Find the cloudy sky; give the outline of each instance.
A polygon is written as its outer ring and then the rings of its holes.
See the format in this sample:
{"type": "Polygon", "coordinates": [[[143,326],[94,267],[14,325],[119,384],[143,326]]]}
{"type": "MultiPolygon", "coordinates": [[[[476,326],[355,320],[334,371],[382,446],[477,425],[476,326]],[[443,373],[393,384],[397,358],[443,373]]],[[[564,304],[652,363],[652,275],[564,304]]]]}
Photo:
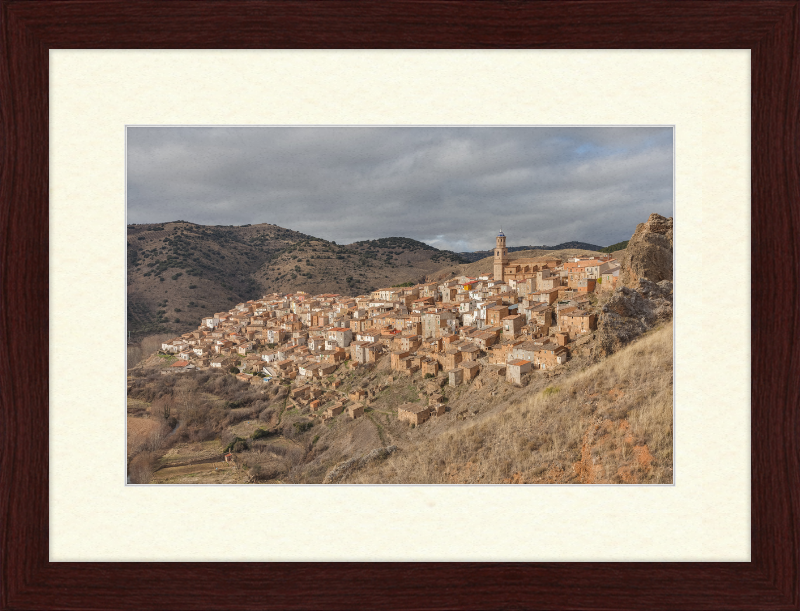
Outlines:
{"type": "Polygon", "coordinates": [[[673,216],[673,128],[662,127],[129,127],[127,133],[127,207],[129,224],[183,220],[209,225],[274,224],[344,244],[359,240],[396,236],[413,238],[443,249],[466,251],[492,249],[497,230],[502,226],[510,245],[552,245],[573,239],[606,246],[629,238],[637,225],[653,212],[673,216]]]}

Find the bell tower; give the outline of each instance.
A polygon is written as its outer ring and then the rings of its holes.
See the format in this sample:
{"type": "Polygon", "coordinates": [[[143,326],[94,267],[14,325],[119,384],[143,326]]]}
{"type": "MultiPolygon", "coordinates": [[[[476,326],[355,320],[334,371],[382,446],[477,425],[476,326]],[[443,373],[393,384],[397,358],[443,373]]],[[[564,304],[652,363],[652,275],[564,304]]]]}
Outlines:
{"type": "Polygon", "coordinates": [[[506,238],[502,230],[501,230],[497,236],[496,241],[496,247],[494,253],[494,280],[499,281],[503,281],[503,270],[508,262],[508,251],[506,247],[506,238]]]}

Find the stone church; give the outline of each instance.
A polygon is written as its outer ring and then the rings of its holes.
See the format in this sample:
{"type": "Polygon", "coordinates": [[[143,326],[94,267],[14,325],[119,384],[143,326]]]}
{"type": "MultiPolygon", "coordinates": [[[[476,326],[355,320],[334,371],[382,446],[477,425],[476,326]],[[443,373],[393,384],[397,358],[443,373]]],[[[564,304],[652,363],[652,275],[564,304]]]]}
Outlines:
{"type": "Polygon", "coordinates": [[[506,237],[501,229],[496,238],[496,247],[494,251],[494,280],[504,282],[511,280],[521,282],[533,278],[541,279],[549,277],[549,272],[541,273],[545,270],[553,270],[563,262],[559,259],[550,257],[530,258],[511,258],[506,247],[506,237]]]}

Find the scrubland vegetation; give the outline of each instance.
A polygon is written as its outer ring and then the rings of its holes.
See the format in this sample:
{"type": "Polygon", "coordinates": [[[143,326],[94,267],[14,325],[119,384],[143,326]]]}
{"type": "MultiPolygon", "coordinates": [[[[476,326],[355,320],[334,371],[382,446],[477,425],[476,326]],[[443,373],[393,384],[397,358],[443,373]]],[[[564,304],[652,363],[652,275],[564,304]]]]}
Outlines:
{"type": "Polygon", "coordinates": [[[127,367],[131,368],[138,364],[144,357],[153,353],[160,349],[162,343],[173,338],[175,334],[156,334],[144,338],[136,344],[129,344],[127,347],[127,367]]]}
{"type": "MultiPolygon", "coordinates": [[[[526,388],[515,387],[485,370],[470,385],[440,388],[436,380],[402,376],[384,368],[343,366],[337,374],[345,393],[357,388],[374,389],[364,416],[353,421],[344,413],[325,423],[306,407],[295,407],[289,396],[290,386],[273,382],[265,391],[224,372],[212,371],[165,375],[145,367],[131,371],[129,398],[129,472],[132,483],[163,482],[218,482],[321,483],[330,471],[345,462],[358,460],[390,445],[397,450],[344,470],[340,483],[671,483],[672,477],[672,323],[651,331],[616,354],[590,365],[575,359],[555,373],[533,372],[526,388]],[[432,393],[443,393],[448,412],[415,428],[397,419],[397,407],[408,402],[425,404],[432,393]],[[235,455],[238,471],[222,478],[210,463],[229,451],[235,455]]],[[[323,407],[329,403],[327,395],[322,398],[323,407]]]]}
{"type": "Polygon", "coordinates": [[[306,454],[305,437],[309,436],[303,426],[293,426],[300,419],[294,414],[284,412],[288,388],[277,384],[265,393],[223,372],[208,372],[185,375],[161,375],[158,370],[133,370],[134,379],[130,380],[128,434],[129,475],[132,483],[149,483],[158,470],[176,461],[162,461],[163,457],[170,449],[186,445],[184,454],[191,455],[191,445],[214,440],[219,441],[220,451],[215,455],[221,460],[222,450],[236,453],[239,463],[254,467],[263,466],[266,473],[280,464],[281,472],[289,469],[306,454]],[[246,434],[239,425],[249,421],[246,434]]]}
{"type": "Polygon", "coordinates": [[[344,481],[351,483],[672,483],[672,323],[649,333],[618,353],[584,370],[572,373],[526,399],[515,397],[506,409],[423,441],[409,451],[397,452],[385,461],[373,463],[344,481]]]}

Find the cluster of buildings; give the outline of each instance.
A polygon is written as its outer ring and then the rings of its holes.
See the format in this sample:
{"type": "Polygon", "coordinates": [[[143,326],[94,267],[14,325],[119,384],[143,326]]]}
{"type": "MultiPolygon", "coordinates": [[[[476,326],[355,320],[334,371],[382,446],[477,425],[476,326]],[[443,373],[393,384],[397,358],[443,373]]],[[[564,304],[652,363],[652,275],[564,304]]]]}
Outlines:
{"type": "MultiPolygon", "coordinates": [[[[596,329],[597,315],[590,309],[590,293],[615,289],[621,267],[612,257],[560,259],[550,258],[526,259],[509,257],[502,231],[496,238],[494,274],[474,278],[465,276],[408,287],[392,287],[375,290],[369,295],[354,297],[332,294],[312,295],[301,292],[285,295],[271,294],[202,319],[199,328],[162,344],[162,350],[179,356],[172,368],[234,368],[239,378],[257,384],[279,379],[296,380],[291,399],[321,404],[325,392],[312,382],[319,380],[333,392],[340,384],[334,373],[343,361],[367,365],[387,358],[393,370],[411,375],[419,371],[424,378],[447,374],[449,384],[455,386],[475,378],[483,367],[491,366],[511,383],[523,384],[525,375],[534,369],[550,370],[567,361],[571,341],[596,329]]],[[[334,406],[343,412],[346,400],[334,406]]]]}

